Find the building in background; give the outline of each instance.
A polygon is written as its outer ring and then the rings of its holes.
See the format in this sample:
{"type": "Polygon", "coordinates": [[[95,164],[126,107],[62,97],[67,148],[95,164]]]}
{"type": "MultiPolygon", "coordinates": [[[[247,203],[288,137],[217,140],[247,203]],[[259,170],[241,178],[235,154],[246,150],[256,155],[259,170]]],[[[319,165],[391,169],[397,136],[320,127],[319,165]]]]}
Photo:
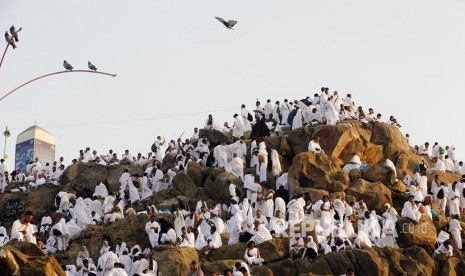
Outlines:
{"type": "Polygon", "coordinates": [[[19,169],[24,172],[29,161],[33,161],[35,157],[39,157],[39,160],[43,167],[48,163],[52,164],[55,159],[55,137],[50,133],[37,125],[35,125],[28,128],[17,136],[16,148],[15,153],[15,170],[19,169]]]}

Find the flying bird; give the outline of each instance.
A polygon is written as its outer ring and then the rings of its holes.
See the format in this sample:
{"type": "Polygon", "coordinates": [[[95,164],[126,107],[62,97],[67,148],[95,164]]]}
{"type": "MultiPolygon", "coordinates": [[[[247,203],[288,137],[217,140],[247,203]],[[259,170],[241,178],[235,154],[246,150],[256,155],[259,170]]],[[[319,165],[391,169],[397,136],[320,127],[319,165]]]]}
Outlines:
{"type": "Polygon", "coordinates": [[[21,28],[18,30],[15,29],[14,25],[12,25],[9,30],[10,30],[11,37],[12,36],[13,36],[16,42],[20,42],[19,41],[17,33],[23,29],[21,28]]]}
{"type": "Polygon", "coordinates": [[[72,71],[74,68],[65,60],[64,59],[63,66],[67,71],[72,71]]]}
{"type": "Polygon", "coordinates": [[[88,68],[92,71],[96,72],[97,70],[96,66],[94,65],[89,61],[88,62],[88,68]]]}
{"type": "Polygon", "coordinates": [[[16,46],[13,40],[12,38],[11,40],[11,38],[7,31],[5,33],[5,40],[6,40],[8,44],[10,44],[13,48],[14,50],[16,47],[16,46]]]}
{"type": "Polygon", "coordinates": [[[222,18],[220,17],[214,17],[223,24],[226,28],[234,30],[232,27],[237,24],[237,21],[232,20],[226,21],[222,18]]]}

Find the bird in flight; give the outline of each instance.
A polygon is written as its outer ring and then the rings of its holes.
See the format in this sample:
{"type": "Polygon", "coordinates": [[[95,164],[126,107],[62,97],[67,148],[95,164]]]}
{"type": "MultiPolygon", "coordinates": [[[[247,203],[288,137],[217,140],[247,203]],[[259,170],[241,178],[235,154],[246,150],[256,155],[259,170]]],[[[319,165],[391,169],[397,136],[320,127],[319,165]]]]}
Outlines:
{"type": "Polygon", "coordinates": [[[233,28],[237,23],[237,21],[233,20],[225,21],[223,18],[219,17],[214,17],[223,24],[226,28],[234,30],[233,28]]]}
{"type": "Polygon", "coordinates": [[[72,64],[70,64],[65,60],[64,59],[63,66],[67,71],[72,71],[74,68],[70,65],[72,64]]]}
{"type": "Polygon", "coordinates": [[[12,36],[13,36],[15,41],[18,42],[19,42],[18,36],[17,33],[23,29],[21,27],[19,30],[15,30],[17,29],[13,26],[15,25],[12,25],[9,30],[10,30],[11,37],[12,36]]]}
{"type": "Polygon", "coordinates": [[[97,70],[96,66],[94,65],[89,61],[88,62],[88,68],[92,71],[96,72],[97,70]]]}
{"type": "Polygon", "coordinates": [[[13,39],[11,39],[11,38],[7,31],[5,33],[5,39],[13,48],[14,50],[16,47],[16,46],[13,39]]]}

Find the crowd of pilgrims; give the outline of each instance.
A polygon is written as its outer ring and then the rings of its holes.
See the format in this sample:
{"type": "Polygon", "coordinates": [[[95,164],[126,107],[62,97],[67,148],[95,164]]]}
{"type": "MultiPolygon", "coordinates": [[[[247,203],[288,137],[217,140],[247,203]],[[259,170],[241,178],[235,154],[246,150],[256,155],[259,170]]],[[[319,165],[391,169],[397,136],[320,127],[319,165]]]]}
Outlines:
{"type": "MultiPolygon", "coordinates": [[[[443,148],[437,143],[430,149],[428,143],[413,147],[409,135],[405,137],[419,155],[431,157],[436,166],[429,169],[422,160],[414,176],[404,172],[398,177],[394,162],[385,158],[381,161],[394,176],[395,181],[404,181],[409,195],[400,214],[389,204],[385,204],[385,212],[380,214],[368,209],[362,196],[355,202],[347,202],[344,198],[324,196],[313,203],[307,193],[290,196],[286,172],[282,172],[278,152],[265,144],[267,137],[277,135],[290,128],[309,127],[319,124],[333,125],[346,121],[377,122],[400,126],[392,115],[386,123],[381,121],[381,114],[375,114],[371,107],[366,113],[361,106],[356,108],[350,93],[342,99],[335,90],[332,94],[328,88],[322,88],[321,93],[298,101],[271,104],[270,100],[262,107],[259,101],[250,113],[243,104],[239,114],[234,114],[234,124],[230,128],[226,122],[221,126],[210,114],[203,128],[232,133],[233,143],[222,142],[211,150],[208,138],[199,137],[199,131],[196,127],[191,139],[166,141],[159,135],[147,156],[132,156],[128,149],[120,158],[112,150],[102,156],[88,148],[80,151],[79,155],[72,163],[94,163],[110,166],[121,164],[141,165],[146,169],[143,175],[131,174],[126,169],[120,178],[120,191],[114,194],[108,191],[105,182],[97,185],[92,198],[83,198],[61,190],[55,198],[56,214],[43,213],[39,227],[31,223],[34,214],[28,211],[22,218],[15,221],[9,236],[2,223],[0,230],[0,247],[11,239],[34,242],[48,254],[69,250],[69,241],[76,240],[88,224],[109,224],[131,215],[148,214],[150,219],[144,228],[151,247],[143,248],[131,241],[123,241],[120,237],[113,246],[104,240],[97,260],[91,259],[86,248],[82,246],[75,264],[65,266],[68,275],[157,275],[158,264],[150,252],[160,244],[176,247],[191,247],[206,255],[223,245],[222,233],[230,233],[226,244],[245,243],[244,261],[223,273],[225,275],[250,275],[249,265],[261,265],[264,261],[257,246],[275,237],[290,236],[289,255],[292,259],[300,258],[310,260],[333,251],[386,246],[396,247],[396,222],[399,217],[407,217],[417,224],[422,215],[432,218],[439,212],[448,215],[448,228],[440,232],[435,253],[452,256],[454,250],[462,250],[459,217],[465,214],[465,180],[453,183],[444,183],[437,175],[428,191],[426,174],[436,171],[446,171],[463,175],[462,163],[455,159],[454,147],[443,148]],[[159,210],[146,202],[154,194],[172,187],[171,183],[175,175],[188,169],[190,161],[196,162],[203,168],[215,166],[237,177],[243,184],[243,191],[229,181],[229,200],[214,202],[201,198],[195,206],[173,206],[171,210],[159,210]],[[175,165],[167,170],[162,170],[162,159],[169,153],[176,153],[175,165]],[[316,231],[316,242],[310,233],[294,231],[294,225],[311,224],[316,231]],[[161,213],[175,215],[173,223],[161,217],[161,213]],[[247,144],[243,137],[245,132],[250,132],[251,141],[247,144]],[[246,168],[254,168],[255,174],[244,174],[246,168]],[[273,177],[276,185],[272,188],[267,177],[273,177]],[[432,209],[433,202],[438,202],[440,210],[432,209]]],[[[24,172],[18,171],[8,175],[8,167],[3,159],[0,166],[2,193],[9,183],[22,183],[20,187],[8,192],[27,192],[45,183],[60,185],[59,178],[64,169],[63,158],[43,168],[37,157],[24,172]]],[[[347,172],[367,167],[354,152],[352,160],[341,169],[347,172]]],[[[319,137],[313,137],[308,146],[308,151],[317,154],[325,154],[319,143],[319,137]]],[[[189,275],[203,275],[198,263],[193,259],[189,275]]]]}

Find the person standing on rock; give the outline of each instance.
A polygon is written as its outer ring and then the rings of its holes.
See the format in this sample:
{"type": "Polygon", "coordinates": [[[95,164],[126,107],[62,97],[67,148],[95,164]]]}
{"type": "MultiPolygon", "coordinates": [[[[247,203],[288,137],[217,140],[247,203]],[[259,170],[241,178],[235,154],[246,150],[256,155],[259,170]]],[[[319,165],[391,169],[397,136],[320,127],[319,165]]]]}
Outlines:
{"type": "Polygon", "coordinates": [[[25,241],[36,244],[36,239],[34,231],[34,226],[31,222],[33,218],[34,215],[32,211],[26,211],[21,219],[16,220],[13,224],[12,226],[11,235],[11,240],[25,241]]]}
{"type": "Polygon", "coordinates": [[[160,226],[156,220],[156,216],[151,214],[150,221],[146,223],[145,228],[145,230],[149,238],[149,239],[152,249],[155,249],[158,245],[159,236],[160,226]]]}

